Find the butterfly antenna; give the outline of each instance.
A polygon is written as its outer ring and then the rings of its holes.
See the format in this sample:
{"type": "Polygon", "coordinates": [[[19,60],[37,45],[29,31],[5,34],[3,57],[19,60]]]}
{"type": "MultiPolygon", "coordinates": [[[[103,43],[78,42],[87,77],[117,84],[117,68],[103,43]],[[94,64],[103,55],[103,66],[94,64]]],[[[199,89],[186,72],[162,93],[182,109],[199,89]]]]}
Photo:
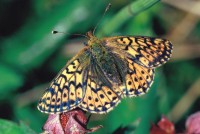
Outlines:
{"type": "Polygon", "coordinates": [[[87,38],[89,38],[85,35],[81,34],[72,34],[64,32],[60,32],[60,31],[53,30],[52,33],[53,34],[66,34],[74,36],[81,36],[87,38]]]}
{"type": "Polygon", "coordinates": [[[95,32],[101,21],[105,15],[108,10],[110,9],[111,5],[111,3],[109,3],[106,8],[103,15],[102,16],[98,22],[93,30],[93,36],[95,32]]]}

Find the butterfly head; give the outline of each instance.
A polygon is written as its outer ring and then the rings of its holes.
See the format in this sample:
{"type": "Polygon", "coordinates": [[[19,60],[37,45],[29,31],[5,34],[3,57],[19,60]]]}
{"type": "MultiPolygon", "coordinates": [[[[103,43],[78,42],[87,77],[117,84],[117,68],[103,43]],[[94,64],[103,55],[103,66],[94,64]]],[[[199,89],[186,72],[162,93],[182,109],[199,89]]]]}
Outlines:
{"type": "Polygon", "coordinates": [[[94,35],[92,31],[90,31],[86,33],[86,35],[88,38],[89,39],[87,44],[88,46],[92,46],[94,44],[99,44],[101,42],[100,39],[99,39],[96,37],[94,35]]]}
{"type": "Polygon", "coordinates": [[[94,37],[93,33],[91,32],[93,31],[88,31],[86,34],[86,35],[89,39],[94,37]]]}

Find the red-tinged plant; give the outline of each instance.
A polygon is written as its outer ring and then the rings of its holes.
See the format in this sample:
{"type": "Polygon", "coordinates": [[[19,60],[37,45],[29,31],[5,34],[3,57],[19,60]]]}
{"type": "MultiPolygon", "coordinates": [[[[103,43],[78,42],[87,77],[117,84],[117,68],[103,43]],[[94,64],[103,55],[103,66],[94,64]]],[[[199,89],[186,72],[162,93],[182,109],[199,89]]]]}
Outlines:
{"type": "Polygon", "coordinates": [[[60,114],[50,114],[44,126],[43,125],[43,130],[44,130],[43,134],[81,134],[79,133],[84,134],[96,131],[97,130],[103,126],[98,126],[88,129],[87,128],[88,118],[86,117],[84,112],[80,109],[76,109],[74,110],[60,114]]]}
{"type": "Polygon", "coordinates": [[[156,124],[158,125],[152,124],[150,131],[150,134],[175,134],[175,128],[173,123],[169,121],[166,117],[162,116],[161,120],[156,124]]]}

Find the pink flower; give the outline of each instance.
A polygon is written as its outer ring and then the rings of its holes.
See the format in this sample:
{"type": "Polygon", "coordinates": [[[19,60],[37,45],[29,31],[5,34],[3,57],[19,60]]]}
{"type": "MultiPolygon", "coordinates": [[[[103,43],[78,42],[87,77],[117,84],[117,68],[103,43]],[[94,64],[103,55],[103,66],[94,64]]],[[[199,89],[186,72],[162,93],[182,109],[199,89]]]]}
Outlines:
{"type": "Polygon", "coordinates": [[[43,134],[81,134],[79,133],[83,134],[96,131],[97,130],[103,126],[97,126],[90,129],[88,129],[86,128],[88,121],[87,117],[86,117],[84,112],[80,109],[74,109],[76,110],[71,110],[71,111],[60,114],[53,114],[49,115],[49,116],[44,126],[43,125],[43,130],[44,130],[43,134]]]}
{"type": "Polygon", "coordinates": [[[186,134],[199,134],[200,132],[200,112],[197,112],[193,114],[188,117],[186,123],[186,134]]]}

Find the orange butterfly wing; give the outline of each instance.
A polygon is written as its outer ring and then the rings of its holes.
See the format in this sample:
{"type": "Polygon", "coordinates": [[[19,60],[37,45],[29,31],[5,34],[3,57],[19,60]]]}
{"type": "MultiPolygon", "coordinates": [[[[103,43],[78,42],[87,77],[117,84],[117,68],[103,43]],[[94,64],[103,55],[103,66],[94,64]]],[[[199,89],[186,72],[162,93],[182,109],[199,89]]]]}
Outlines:
{"type": "Polygon", "coordinates": [[[129,97],[142,95],[142,94],[146,93],[152,84],[154,79],[154,68],[155,68],[163,64],[169,60],[171,56],[172,50],[172,45],[169,41],[164,39],[147,37],[141,36],[136,37],[128,36],[119,36],[117,37],[103,38],[103,42],[107,48],[108,46],[113,54],[124,55],[120,57],[129,65],[127,66],[128,70],[127,73],[125,77],[125,83],[122,85],[120,87],[124,94],[124,95],[129,97]]]}
{"type": "Polygon", "coordinates": [[[120,88],[116,86],[110,81],[106,77],[104,73],[98,65],[94,62],[94,58],[92,57],[90,52],[87,53],[88,48],[86,48],[83,50],[68,62],[66,66],[64,67],[53,81],[50,86],[45,92],[39,101],[38,105],[38,109],[42,112],[53,114],[57,114],[71,110],[77,107],[79,107],[87,111],[94,113],[104,113],[112,109],[121,99],[121,95],[122,93],[120,88]]]}
{"type": "Polygon", "coordinates": [[[116,84],[116,86],[109,80],[107,78],[104,74],[104,72],[101,72],[101,68],[100,68],[96,65],[91,65],[89,70],[88,72],[87,85],[86,89],[85,96],[82,103],[81,103],[79,107],[83,109],[92,113],[105,113],[113,109],[113,107],[117,105],[120,102],[122,94],[121,90],[116,84]]]}
{"type": "Polygon", "coordinates": [[[85,48],[78,54],[68,62],[66,66],[65,66],[51,83],[49,88],[46,89],[46,90],[39,101],[38,105],[38,109],[42,112],[53,114],[58,113],[60,113],[71,110],[77,107],[82,101],[85,94],[86,84],[85,82],[87,77],[87,72],[86,68],[89,64],[89,56],[87,52],[87,49],[85,48]]]}
{"type": "Polygon", "coordinates": [[[118,36],[120,37],[115,37],[105,38],[103,39],[106,45],[107,46],[112,48],[112,51],[125,54],[128,59],[129,57],[133,61],[145,67],[150,68],[154,68],[159,66],[165,63],[170,59],[172,52],[172,45],[169,40],[158,38],[156,38],[141,36],[130,37],[126,36],[118,36]]]}

